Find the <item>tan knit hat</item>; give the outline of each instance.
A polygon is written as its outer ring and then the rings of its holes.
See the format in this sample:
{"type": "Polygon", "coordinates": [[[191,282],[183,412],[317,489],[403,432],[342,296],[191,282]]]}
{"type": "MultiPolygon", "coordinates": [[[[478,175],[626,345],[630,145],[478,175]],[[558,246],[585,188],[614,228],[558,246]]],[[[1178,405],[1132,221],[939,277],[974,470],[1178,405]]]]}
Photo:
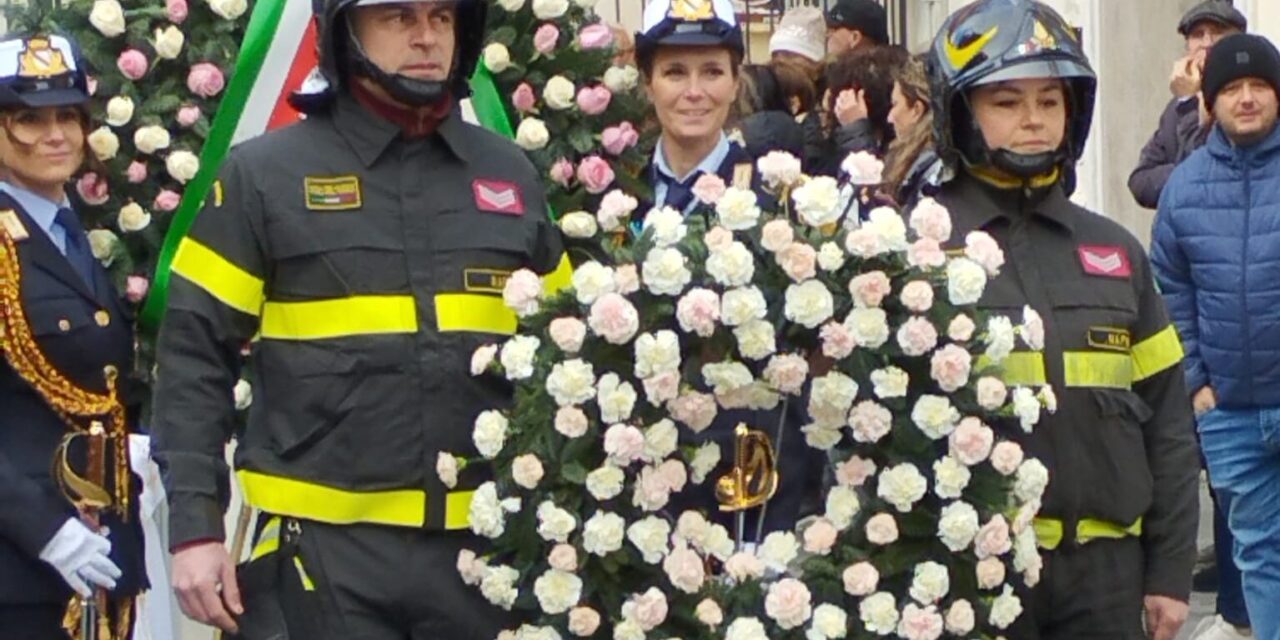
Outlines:
{"type": "Polygon", "coordinates": [[[794,52],[815,62],[821,62],[825,57],[826,29],[825,17],[817,7],[797,7],[785,13],[770,40],[770,54],[780,51],[794,52]]]}

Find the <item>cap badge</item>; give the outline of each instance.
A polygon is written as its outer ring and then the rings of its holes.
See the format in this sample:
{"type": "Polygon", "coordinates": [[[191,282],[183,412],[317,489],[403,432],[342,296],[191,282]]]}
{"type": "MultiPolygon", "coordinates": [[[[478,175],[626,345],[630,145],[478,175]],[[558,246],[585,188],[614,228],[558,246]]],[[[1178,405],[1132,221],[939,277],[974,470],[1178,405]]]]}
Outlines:
{"type": "Polygon", "coordinates": [[[45,78],[67,73],[69,72],[63,52],[50,46],[49,40],[44,38],[33,38],[28,41],[26,50],[20,54],[19,65],[19,77],[28,77],[45,78]]]}
{"type": "Polygon", "coordinates": [[[712,0],[672,0],[669,16],[674,19],[691,22],[710,20],[714,18],[715,14],[712,0]]]}

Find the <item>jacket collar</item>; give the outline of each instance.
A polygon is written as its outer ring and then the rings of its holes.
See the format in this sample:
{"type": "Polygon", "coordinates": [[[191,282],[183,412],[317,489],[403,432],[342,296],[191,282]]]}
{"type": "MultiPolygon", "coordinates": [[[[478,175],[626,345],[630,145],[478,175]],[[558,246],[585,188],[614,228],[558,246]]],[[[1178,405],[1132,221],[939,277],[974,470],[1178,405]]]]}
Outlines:
{"type": "Polygon", "coordinates": [[[950,196],[944,204],[948,204],[953,220],[953,242],[960,242],[969,232],[985,229],[1000,219],[1011,221],[1024,215],[1029,215],[1049,223],[1069,233],[1074,233],[1076,229],[1070,210],[1071,206],[1059,182],[1051,186],[1043,193],[1029,198],[1020,190],[1000,189],[979,180],[962,171],[958,176],[943,187],[943,193],[950,196]]]}
{"type": "MultiPolygon", "coordinates": [[[[396,124],[371,112],[345,91],[337,97],[331,111],[331,116],[334,127],[347,142],[365,167],[371,167],[396,140],[402,138],[401,128],[396,124]]],[[[436,132],[451,152],[463,162],[470,162],[465,140],[467,124],[462,121],[457,108],[453,108],[440,124],[436,132]]]]}
{"type": "Polygon", "coordinates": [[[1241,147],[1234,144],[1226,135],[1220,124],[1214,124],[1206,145],[1210,154],[1221,160],[1230,161],[1238,158],[1243,159],[1249,159],[1249,164],[1256,164],[1267,161],[1280,150],[1280,122],[1278,122],[1268,136],[1257,143],[1247,147],[1241,147]]]}

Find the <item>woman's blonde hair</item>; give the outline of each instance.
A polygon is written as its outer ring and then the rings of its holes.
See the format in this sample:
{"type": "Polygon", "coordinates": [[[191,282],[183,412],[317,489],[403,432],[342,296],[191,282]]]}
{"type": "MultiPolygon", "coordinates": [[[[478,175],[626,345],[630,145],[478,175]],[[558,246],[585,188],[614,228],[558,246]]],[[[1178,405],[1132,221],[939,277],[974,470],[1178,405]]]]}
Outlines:
{"type": "Polygon", "coordinates": [[[898,132],[898,136],[890,144],[886,157],[883,187],[888,195],[896,197],[897,193],[920,154],[934,144],[934,137],[928,79],[922,59],[914,56],[910,61],[894,70],[892,76],[895,83],[909,103],[921,103],[925,109],[920,120],[908,130],[898,132]]]}

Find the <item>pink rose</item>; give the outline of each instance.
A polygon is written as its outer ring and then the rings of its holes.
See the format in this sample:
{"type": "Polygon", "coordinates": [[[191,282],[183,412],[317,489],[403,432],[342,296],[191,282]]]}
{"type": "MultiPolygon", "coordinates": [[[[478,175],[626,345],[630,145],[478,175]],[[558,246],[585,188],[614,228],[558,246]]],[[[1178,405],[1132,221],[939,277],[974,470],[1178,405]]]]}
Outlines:
{"type": "Polygon", "coordinates": [[[622,229],[624,222],[634,212],[638,205],[637,200],[619,190],[613,190],[604,196],[597,212],[597,218],[601,229],[607,232],[614,232],[622,229]]]}
{"type": "Polygon", "coordinates": [[[849,356],[857,345],[855,338],[846,325],[835,322],[829,322],[821,328],[819,336],[822,342],[822,349],[824,355],[835,360],[840,360],[849,356]]]}
{"type": "Polygon", "coordinates": [[[949,437],[949,448],[951,455],[965,465],[972,466],[983,462],[991,453],[994,440],[994,432],[977,418],[969,417],[962,420],[957,427],[949,437]]]}
{"type": "Polygon", "coordinates": [[[527,83],[521,83],[512,94],[512,102],[515,109],[521,113],[529,113],[533,111],[537,100],[536,95],[532,87],[527,83]]]}
{"type": "Polygon", "coordinates": [[[924,313],[932,307],[934,300],[934,294],[932,286],[926,281],[913,281],[904,286],[900,296],[900,300],[906,308],[915,313],[924,313]]]}
{"type": "Polygon", "coordinates": [[[595,194],[603,193],[615,181],[615,174],[608,162],[598,156],[588,156],[578,165],[577,176],[578,180],[583,183],[588,193],[595,194]]]}
{"type": "Polygon", "coordinates": [[[910,213],[910,226],[921,238],[930,239],[943,244],[949,240],[952,232],[952,225],[949,211],[935,200],[931,198],[923,198],[910,213]]]}
{"type": "Polygon", "coordinates": [[[622,424],[615,424],[607,429],[604,438],[604,449],[612,461],[621,466],[626,466],[642,456],[645,444],[643,432],[633,426],[622,424]]]}
{"type": "Polygon", "coordinates": [[[723,623],[723,612],[719,605],[712,599],[708,598],[701,601],[698,605],[695,612],[697,619],[705,625],[713,629],[723,623]]]}
{"type": "Polygon", "coordinates": [[[933,605],[922,608],[911,602],[904,607],[897,631],[898,636],[907,640],[936,640],[942,635],[944,628],[944,620],[933,605]]]}
{"type": "Polygon", "coordinates": [[[726,191],[726,185],[723,179],[717,175],[709,173],[703,173],[695,182],[692,190],[694,194],[702,204],[713,205],[719,201],[726,191]]]}
{"type": "Polygon", "coordinates": [[[746,552],[737,552],[725,562],[725,572],[734,579],[740,582],[762,576],[765,569],[763,562],[754,554],[746,552]]]}
{"type": "Polygon", "coordinates": [[[843,161],[841,168],[849,177],[851,183],[855,185],[877,185],[883,182],[882,173],[885,164],[869,152],[863,151],[851,154],[843,161]]]}
{"type": "Polygon", "coordinates": [[[559,408],[555,417],[554,424],[556,431],[569,438],[576,438],[585,434],[589,425],[587,416],[581,409],[575,406],[568,406],[559,408]]]}
{"type": "Polygon", "coordinates": [[[611,45],[613,41],[613,35],[611,29],[607,26],[603,24],[593,24],[582,29],[579,34],[579,46],[583,49],[599,49],[607,47],[611,45]]]}
{"type": "Polygon", "coordinates": [[[225,78],[223,72],[216,66],[210,63],[198,63],[191,68],[187,80],[187,87],[193,93],[205,98],[210,98],[220,93],[225,85],[225,78]]]}
{"type": "Polygon", "coordinates": [[[535,50],[539,53],[545,55],[550,53],[555,50],[560,34],[559,30],[554,23],[545,23],[536,30],[533,41],[535,50]]]}
{"type": "Polygon", "coordinates": [[[598,115],[604,112],[608,107],[611,101],[612,94],[607,87],[601,86],[585,87],[578,91],[576,101],[579,108],[585,115],[598,115]]]}
{"type": "Polygon", "coordinates": [[[576,550],[572,545],[566,544],[558,544],[551,551],[548,558],[549,565],[554,569],[570,573],[576,571],[578,563],[576,550]]]}
{"type": "Polygon", "coordinates": [[[855,564],[844,570],[842,577],[845,591],[852,596],[861,597],[874,593],[878,587],[879,573],[873,565],[864,561],[855,564]]]}
{"type": "Polygon", "coordinates": [[[663,568],[672,585],[685,593],[696,594],[702,587],[706,579],[706,573],[703,560],[697,553],[681,543],[671,552],[663,562],[663,568]]]}
{"type": "Polygon", "coordinates": [[[871,400],[865,400],[854,407],[849,416],[848,422],[852,429],[855,441],[862,443],[874,443],[879,441],[887,435],[892,430],[892,413],[886,408],[871,400]]]}
{"type": "Polygon", "coordinates": [[[956,391],[965,386],[968,382],[971,370],[971,355],[965,350],[955,345],[948,345],[933,354],[931,361],[931,376],[939,385],[942,390],[949,393],[956,391]]]}
{"type": "Polygon", "coordinates": [[[142,301],[146,296],[149,290],[149,282],[145,277],[130,275],[126,281],[126,298],[129,302],[138,303],[142,301]]]}
{"type": "Polygon", "coordinates": [[[688,481],[688,473],[684,465],[680,460],[670,459],[663,462],[657,469],[657,476],[670,491],[675,492],[679,492],[683,490],[688,481]]]}
{"type": "Polygon", "coordinates": [[[991,464],[1001,475],[1010,476],[1015,473],[1025,457],[1021,445],[1006,441],[995,445],[991,454],[991,464]]]}
{"type": "Polygon", "coordinates": [[[980,406],[989,411],[999,410],[1006,402],[1008,395],[1007,387],[1000,379],[989,376],[985,376],[979,379],[977,387],[977,400],[980,406]]]}
{"type": "Polygon", "coordinates": [[[975,539],[974,544],[976,554],[979,559],[993,558],[1008,553],[1012,548],[1009,525],[1002,515],[994,515],[979,531],[975,539]]]}
{"type": "Polygon", "coordinates": [[[826,555],[830,552],[836,541],[839,532],[832,523],[824,518],[819,518],[804,531],[804,548],[806,552],[821,555],[826,555]]]}
{"type": "Polygon", "coordinates": [[[901,326],[897,334],[897,340],[905,355],[914,357],[923,355],[933,349],[937,345],[938,335],[932,323],[921,317],[912,317],[901,326]]]}
{"type": "Polygon", "coordinates": [[[978,585],[981,589],[993,589],[998,587],[1003,584],[1006,576],[1006,569],[1004,563],[997,558],[991,557],[981,560],[976,567],[976,573],[978,585]]]}
{"type": "Polygon", "coordinates": [[[640,287],[640,280],[638,271],[635,264],[625,264],[615,268],[614,273],[615,286],[618,293],[625,296],[638,291],[640,287]]]}
{"type": "Polygon", "coordinates": [[[958,636],[964,636],[972,631],[976,622],[976,613],[971,603],[966,600],[958,600],[953,603],[946,614],[946,628],[948,632],[958,636]]]}
{"type": "Polygon", "coordinates": [[[784,629],[792,629],[802,625],[812,616],[812,604],[810,591],[804,583],[794,578],[785,578],[770,586],[765,599],[765,609],[769,617],[773,619],[784,629]]]}
{"type": "Polygon", "coordinates": [[[868,541],[876,545],[883,546],[895,542],[899,536],[899,531],[895,520],[892,515],[885,513],[880,513],[869,519],[865,526],[865,530],[868,541]]]}
{"type": "Polygon", "coordinates": [[[485,561],[477,558],[475,552],[469,549],[464,549],[459,552],[455,567],[465,583],[472,586],[478,585],[482,582],[488,567],[485,561]]]}
{"type": "Polygon", "coordinates": [[[615,156],[621,155],[627,149],[636,145],[639,140],[639,135],[633,124],[629,122],[623,122],[619,125],[607,127],[602,134],[602,145],[606,152],[615,156]]]}
{"type": "Polygon", "coordinates": [[[666,620],[669,609],[665,595],[657,588],[651,587],[647,592],[633,596],[623,607],[623,617],[636,623],[645,631],[651,631],[666,620]]]}
{"type": "Polygon", "coordinates": [[[200,108],[195,105],[184,105],[177,113],[176,120],[180,127],[187,128],[191,127],[198,121],[202,114],[200,108]]]}
{"type": "Polygon", "coordinates": [[[186,0],[166,0],[166,12],[168,20],[175,24],[180,24],[185,21],[188,16],[188,5],[186,0]]]}
{"type": "Polygon", "coordinates": [[[524,454],[514,459],[512,463],[512,475],[515,483],[526,489],[534,489],[544,476],[545,470],[537,456],[533,454],[524,454]]]}
{"type": "Polygon", "coordinates": [[[714,251],[727,249],[733,242],[733,236],[732,232],[725,228],[720,226],[716,226],[706,233],[704,237],[704,241],[709,251],[714,251]]]}
{"type": "Polygon", "coordinates": [[[794,243],[794,231],[790,223],[786,220],[773,220],[765,224],[762,229],[762,246],[767,250],[773,252],[777,252],[782,250],[794,243]]]}
{"type": "Polygon", "coordinates": [[[106,203],[109,199],[110,192],[108,181],[92,171],[83,175],[76,183],[77,193],[86,204],[97,206],[106,203]]]}
{"type": "Polygon", "coordinates": [[[153,209],[166,212],[175,210],[179,205],[181,201],[181,195],[171,190],[163,189],[156,197],[153,203],[153,209]]]}
{"type": "Polygon", "coordinates": [[[991,277],[998,274],[1000,268],[1005,262],[1004,254],[994,239],[987,233],[980,231],[975,231],[967,234],[966,241],[965,255],[983,267],[991,277]]]}
{"type": "Polygon", "coordinates": [[[145,54],[136,49],[130,48],[122,52],[117,59],[117,66],[121,73],[127,78],[134,81],[138,80],[144,76],[148,70],[149,64],[145,54]]]}
{"type": "Polygon", "coordinates": [[[937,268],[946,264],[946,255],[938,242],[928,238],[921,238],[909,246],[907,256],[909,265],[915,268],[937,268]]]}
{"type": "Polygon", "coordinates": [[[702,337],[709,337],[713,335],[720,319],[720,298],[714,291],[702,288],[692,289],[682,297],[677,304],[676,316],[682,330],[688,333],[694,333],[702,337]]]}
{"type": "Polygon", "coordinates": [[[661,406],[665,403],[678,397],[680,377],[678,372],[665,372],[644,379],[643,384],[648,402],[655,407],[661,406]]]}
{"type": "Polygon", "coordinates": [[[535,314],[539,308],[539,301],[542,291],[542,283],[537,274],[528,269],[521,269],[512,274],[505,285],[503,295],[504,303],[521,317],[535,314]]]}
{"type": "Polygon", "coordinates": [[[854,277],[850,282],[849,289],[857,306],[867,308],[879,307],[886,296],[892,292],[891,281],[883,271],[874,271],[854,277]]]}
{"type": "Polygon", "coordinates": [[[775,254],[775,261],[792,280],[799,283],[816,276],[816,264],[817,254],[813,247],[804,242],[795,242],[775,254]]]}
{"type": "Polygon", "coordinates": [[[837,466],[835,473],[837,481],[841,486],[860,487],[877,472],[877,465],[871,460],[857,456],[853,457],[837,466]]]}
{"type": "Polygon", "coordinates": [[[580,606],[570,610],[568,615],[569,621],[569,631],[579,637],[589,637],[594,635],[600,626],[601,620],[600,614],[590,607],[580,606]]]}
{"type": "Polygon", "coordinates": [[[952,341],[963,343],[969,341],[972,337],[976,329],[975,323],[966,314],[961,314],[953,318],[948,328],[948,335],[952,341]]]}
{"type": "Polygon", "coordinates": [[[773,356],[764,370],[763,379],[772,387],[781,393],[797,395],[801,392],[809,374],[809,365],[805,358],[796,354],[783,354],[773,356]]]}
{"type": "Polygon", "coordinates": [[[574,176],[574,166],[569,160],[562,158],[554,163],[549,172],[549,176],[552,181],[566,188],[568,188],[574,176]]]}
{"type": "Polygon", "coordinates": [[[146,164],[139,161],[133,161],[127,169],[126,176],[129,183],[134,184],[139,184],[146,180],[148,175],[148,170],[146,164]]]}
{"type": "Polygon", "coordinates": [[[619,345],[625,344],[633,338],[639,327],[639,315],[633,304],[624,297],[616,293],[609,293],[602,296],[593,303],[589,314],[588,323],[592,331],[612,344],[619,345]]]}
{"type": "Polygon", "coordinates": [[[700,433],[708,427],[715,418],[717,411],[716,401],[712,395],[696,392],[688,392],[668,403],[668,409],[673,419],[684,424],[696,433],[700,433]]]}
{"type": "Polygon", "coordinates": [[[552,339],[562,350],[568,353],[577,353],[582,347],[586,333],[586,325],[580,320],[573,317],[563,317],[552,320],[549,326],[549,332],[552,339]]]}

